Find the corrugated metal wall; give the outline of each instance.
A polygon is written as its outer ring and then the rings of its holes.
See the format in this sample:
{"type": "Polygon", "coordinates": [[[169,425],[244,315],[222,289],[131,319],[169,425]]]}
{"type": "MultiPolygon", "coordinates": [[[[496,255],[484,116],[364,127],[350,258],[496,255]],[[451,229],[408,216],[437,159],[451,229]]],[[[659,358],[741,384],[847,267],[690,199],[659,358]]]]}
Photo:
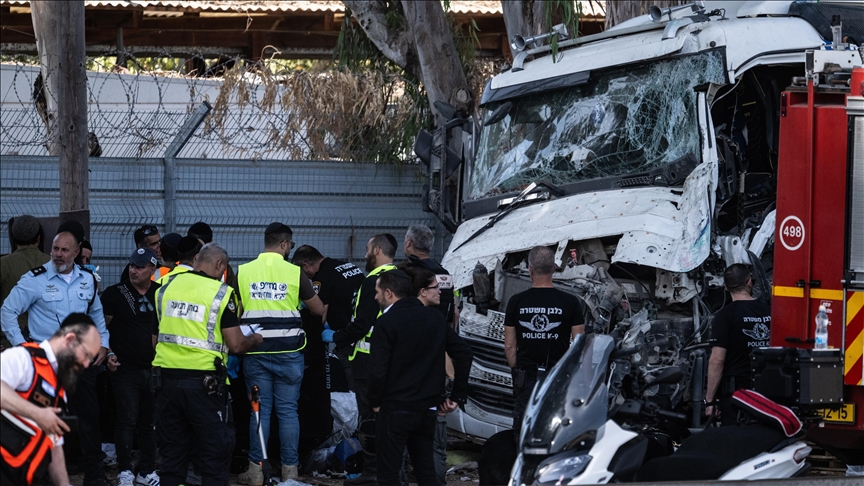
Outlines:
{"type": "MultiPolygon", "coordinates": [[[[446,233],[433,215],[420,211],[421,183],[418,166],[407,166],[399,170],[390,165],[296,161],[269,161],[178,159],[178,177],[176,204],[177,232],[183,234],[192,223],[203,220],[214,228],[214,240],[228,249],[232,266],[254,259],[263,247],[263,228],[272,221],[280,221],[292,227],[297,245],[310,244],[327,256],[354,261],[362,266],[366,243],[373,234],[388,232],[396,236],[400,247],[396,255],[402,257],[402,242],[406,229],[413,224],[427,224],[437,235],[433,256],[440,259],[447,242],[441,236],[446,233]]],[[[91,241],[94,248],[93,263],[99,267],[104,286],[117,283],[122,270],[135,247],[132,234],[141,224],[154,224],[164,231],[163,159],[90,158],[91,241]]],[[[41,217],[57,216],[59,209],[59,171],[56,157],[3,156],[0,165],[0,253],[9,253],[7,220],[25,213],[41,217]]]]}

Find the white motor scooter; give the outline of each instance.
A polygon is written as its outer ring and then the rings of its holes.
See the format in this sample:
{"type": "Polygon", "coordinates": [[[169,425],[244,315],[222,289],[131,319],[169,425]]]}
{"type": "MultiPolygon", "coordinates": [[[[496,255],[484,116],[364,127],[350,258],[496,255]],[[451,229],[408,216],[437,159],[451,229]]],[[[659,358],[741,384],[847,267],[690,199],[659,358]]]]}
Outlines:
{"type": "MultiPolygon", "coordinates": [[[[706,480],[749,480],[801,476],[810,468],[805,461],[811,450],[800,438],[801,422],[787,409],[782,413],[784,422],[772,427],[774,408],[752,412],[766,421],[756,424],[708,428],[687,438],[673,453],[670,440],[664,440],[664,434],[618,425],[624,423],[685,419],[683,415],[661,409],[652,403],[639,400],[628,400],[615,411],[614,420],[610,418],[607,380],[610,358],[615,350],[613,337],[592,334],[579,338],[542,383],[536,387],[529,402],[519,442],[520,452],[511,471],[509,486],[600,484],[612,482],[706,480]]],[[[757,394],[743,398],[745,409],[764,398],[757,394]]],[[[660,378],[655,383],[680,379],[679,371],[660,378]]]]}

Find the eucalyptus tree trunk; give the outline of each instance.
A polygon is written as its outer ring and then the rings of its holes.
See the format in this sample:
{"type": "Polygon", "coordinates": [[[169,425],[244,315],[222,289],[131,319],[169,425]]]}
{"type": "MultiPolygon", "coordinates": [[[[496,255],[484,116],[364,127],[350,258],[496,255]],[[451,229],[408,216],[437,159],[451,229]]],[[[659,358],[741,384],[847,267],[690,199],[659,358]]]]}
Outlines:
{"type": "Polygon", "coordinates": [[[531,36],[549,31],[551,27],[546,20],[545,5],[545,0],[519,0],[515,1],[507,0],[502,0],[501,2],[508,42],[512,42],[512,40],[516,35],[520,35],[526,38],[531,36]]]}
{"type": "Polygon", "coordinates": [[[419,79],[426,90],[430,106],[439,118],[438,122],[444,122],[434,105],[435,101],[443,101],[468,114],[472,113],[474,108],[474,95],[468,85],[441,2],[403,0],[400,22],[401,27],[393,27],[388,24],[385,14],[386,9],[383,0],[345,0],[344,2],[368,37],[386,57],[419,79]]]}
{"type": "Polygon", "coordinates": [[[687,4],[693,2],[686,0],[606,0],[606,13],[605,28],[607,29],[635,17],[642,15],[647,14],[650,7],[655,5],[662,8],[687,4]]]}

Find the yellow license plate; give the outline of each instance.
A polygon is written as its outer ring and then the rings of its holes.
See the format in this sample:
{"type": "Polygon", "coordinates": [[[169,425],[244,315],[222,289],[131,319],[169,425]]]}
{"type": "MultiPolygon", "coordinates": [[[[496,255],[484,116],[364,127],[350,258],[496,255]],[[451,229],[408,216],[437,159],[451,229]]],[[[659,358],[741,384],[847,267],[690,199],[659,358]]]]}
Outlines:
{"type": "Polygon", "coordinates": [[[830,423],[855,424],[855,403],[847,403],[836,409],[822,409],[823,420],[830,423]]]}

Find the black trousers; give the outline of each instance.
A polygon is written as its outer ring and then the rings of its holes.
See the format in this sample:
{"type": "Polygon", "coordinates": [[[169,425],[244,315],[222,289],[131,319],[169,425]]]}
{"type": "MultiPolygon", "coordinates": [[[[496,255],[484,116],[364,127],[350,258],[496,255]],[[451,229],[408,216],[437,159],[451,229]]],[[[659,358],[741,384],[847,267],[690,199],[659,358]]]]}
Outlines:
{"type": "Polygon", "coordinates": [[[433,444],[438,420],[436,410],[414,411],[398,411],[381,409],[377,415],[376,424],[377,481],[379,486],[401,486],[400,473],[403,462],[403,456],[406,446],[411,460],[419,486],[439,486],[433,456],[433,444]]]}
{"type": "Polygon", "coordinates": [[[115,429],[115,442],[117,454],[118,468],[121,471],[127,470],[147,475],[155,470],[157,450],[155,431],[155,397],[150,388],[150,380],[151,370],[145,370],[133,369],[123,370],[122,366],[115,372],[111,373],[111,379],[117,411],[117,419],[115,429]],[[140,451],[140,460],[137,468],[133,470],[132,463],[132,452],[134,436],[137,428],[140,451]]]}
{"type": "MultiPolygon", "coordinates": [[[[369,380],[364,377],[363,379],[354,378],[354,385],[355,395],[358,407],[359,419],[360,423],[367,420],[374,419],[376,414],[372,409],[368,396],[369,380]]],[[[376,432],[376,454],[369,454],[364,451],[364,464],[362,474],[367,475],[375,476],[377,468],[376,459],[378,443],[376,432]]]]}
{"type": "Polygon", "coordinates": [[[69,394],[68,401],[70,412],[78,417],[79,429],[79,437],[84,469],[84,484],[96,482],[105,477],[105,465],[103,461],[104,454],[101,447],[102,439],[100,420],[100,407],[97,389],[97,378],[100,373],[105,371],[105,366],[90,366],[78,375],[77,387],[74,392],[69,394]]]}
{"type": "Polygon", "coordinates": [[[186,483],[187,470],[190,460],[201,468],[202,486],[227,486],[229,482],[229,473],[231,458],[235,443],[235,433],[229,395],[227,389],[222,397],[206,393],[202,378],[171,378],[163,376],[163,384],[156,396],[156,433],[161,456],[160,471],[161,486],[176,486],[186,483]]]}
{"type": "Polygon", "coordinates": [[[513,415],[513,429],[516,441],[519,440],[520,433],[525,410],[537,380],[537,369],[529,369],[513,368],[511,373],[513,386],[513,393],[515,401],[515,405],[513,415]]]}

